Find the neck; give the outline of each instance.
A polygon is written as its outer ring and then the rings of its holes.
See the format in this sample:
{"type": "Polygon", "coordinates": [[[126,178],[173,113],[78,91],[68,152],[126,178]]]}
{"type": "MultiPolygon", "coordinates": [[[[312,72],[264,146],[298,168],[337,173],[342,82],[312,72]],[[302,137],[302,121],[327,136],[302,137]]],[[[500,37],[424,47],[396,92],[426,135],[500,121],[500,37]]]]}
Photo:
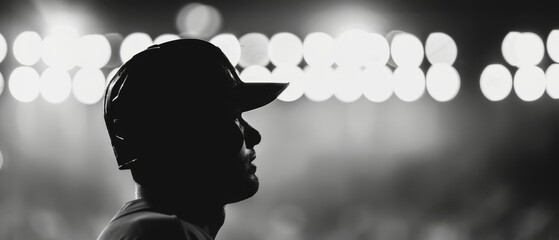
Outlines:
{"type": "Polygon", "coordinates": [[[179,218],[203,229],[211,236],[215,238],[219,230],[224,223],[225,217],[225,204],[213,203],[212,202],[202,198],[196,198],[200,196],[185,196],[182,194],[171,193],[153,192],[138,184],[136,184],[136,199],[143,199],[155,208],[163,213],[175,215],[179,218]]]}

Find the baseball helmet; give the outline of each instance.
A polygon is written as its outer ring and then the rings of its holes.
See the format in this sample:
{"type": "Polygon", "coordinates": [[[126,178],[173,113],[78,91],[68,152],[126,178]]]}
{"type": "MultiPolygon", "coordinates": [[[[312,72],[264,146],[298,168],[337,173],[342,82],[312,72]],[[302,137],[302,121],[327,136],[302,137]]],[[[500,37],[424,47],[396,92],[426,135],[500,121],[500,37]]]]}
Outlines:
{"type": "Polygon", "coordinates": [[[184,148],[184,142],[175,141],[176,138],[192,138],[199,146],[216,145],[229,146],[230,151],[238,151],[242,145],[242,135],[233,120],[239,113],[249,111],[271,103],[285,90],[289,83],[255,82],[245,83],[238,76],[235,68],[220,49],[211,43],[200,39],[180,39],[153,45],[134,56],[121,66],[106,88],[104,99],[104,119],[119,169],[129,169],[152,153],[184,148]]]}

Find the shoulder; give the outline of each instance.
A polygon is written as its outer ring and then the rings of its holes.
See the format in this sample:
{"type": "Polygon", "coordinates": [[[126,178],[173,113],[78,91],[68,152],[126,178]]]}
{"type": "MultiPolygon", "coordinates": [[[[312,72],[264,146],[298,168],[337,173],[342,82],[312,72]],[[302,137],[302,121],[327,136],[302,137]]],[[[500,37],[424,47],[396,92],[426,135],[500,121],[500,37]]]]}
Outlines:
{"type": "Polygon", "coordinates": [[[144,240],[157,239],[180,240],[213,240],[204,236],[194,225],[184,222],[173,215],[169,215],[148,211],[139,211],[111,221],[105,228],[97,240],[144,240]]]}

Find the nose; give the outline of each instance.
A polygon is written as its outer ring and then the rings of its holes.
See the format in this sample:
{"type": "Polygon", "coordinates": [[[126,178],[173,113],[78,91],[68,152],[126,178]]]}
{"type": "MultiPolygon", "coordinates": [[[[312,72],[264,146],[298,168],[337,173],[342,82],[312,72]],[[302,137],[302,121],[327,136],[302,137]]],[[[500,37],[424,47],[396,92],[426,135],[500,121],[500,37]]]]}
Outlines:
{"type": "Polygon", "coordinates": [[[259,132],[253,127],[245,121],[243,121],[243,131],[245,142],[247,149],[253,149],[254,147],[255,146],[261,142],[261,136],[259,132]]]}

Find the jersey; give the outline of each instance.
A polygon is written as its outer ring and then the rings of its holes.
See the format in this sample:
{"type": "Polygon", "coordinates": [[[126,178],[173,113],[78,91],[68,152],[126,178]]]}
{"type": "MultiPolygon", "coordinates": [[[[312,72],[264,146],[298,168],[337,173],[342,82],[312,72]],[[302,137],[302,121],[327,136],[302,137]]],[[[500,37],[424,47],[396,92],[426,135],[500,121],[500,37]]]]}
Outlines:
{"type": "Polygon", "coordinates": [[[127,202],[110,221],[98,237],[97,240],[179,240],[214,240],[208,233],[199,227],[183,220],[174,215],[170,215],[155,211],[144,199],[138,199],[127,202]]]}

